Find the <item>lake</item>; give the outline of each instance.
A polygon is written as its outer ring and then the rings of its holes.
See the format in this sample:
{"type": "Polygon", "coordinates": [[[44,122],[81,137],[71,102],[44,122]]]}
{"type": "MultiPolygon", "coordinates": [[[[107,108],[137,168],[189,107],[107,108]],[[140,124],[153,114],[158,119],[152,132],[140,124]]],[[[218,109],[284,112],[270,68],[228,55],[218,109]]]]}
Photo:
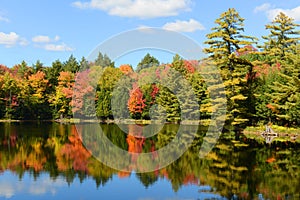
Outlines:
{"type": "MultiPolygon", "coordinates": [[[[237,141],[221,137],[212,150],[203,158],[199,157],[199,152],[205,133],[203,128],[197,128],[197,136],[180,158],[165,167],[142,173],[137,173],[134,165],[121,171],[107,166],[98,160],[81,142],[81,136],[74,124],[44,123],[0,123],[0,199],[77,199],[81,200],[92,199],[167,200],[196,199],[300,199],[300,149],[299,144],[291,143],[281,143],[274,145],[260,144],[250,140],[237,141]]],[[[131,162],[138,163],[140,158],[133,153],[152,153],[155,158],[155,150],[162,148],[174,138],[178,129],[178,125],[168,124],[159,129],[159,134],[145,139],[137,135],[127,135],[117,126],[112,124],[106,125],[102,124],[101,127],[105,135],[112,143],[125,150],[132,153],[131,162]]],[[[194,130],[196,125],[184,125],[183,130],[194,130]]],[[[84,135],[91,135],[91,142],[97,133],[90,132],[84,135]]],[[[149,161],[143,161],[142,165],[146,166],[149,161]]],[[[116,159],[121,161],[122,157],[116,159]]]]}

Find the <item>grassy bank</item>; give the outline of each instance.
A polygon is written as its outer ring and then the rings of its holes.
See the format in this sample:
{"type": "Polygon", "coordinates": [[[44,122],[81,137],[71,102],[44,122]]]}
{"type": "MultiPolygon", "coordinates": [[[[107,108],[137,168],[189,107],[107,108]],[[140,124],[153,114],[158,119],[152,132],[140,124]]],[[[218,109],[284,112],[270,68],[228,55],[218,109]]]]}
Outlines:
{"type": "MultiPolygon", "coordinates": [[[[272,128],[274,132],[278,134],[278,137],[276,137],[271,141],[274,142],[278,141],[281,142],[295,142],[300,143],[300,128],[291,128],[280,126],[274,125],[270,127],[272,128]]],[[[243,133],[246,137],[246,138],[251,139],[257,140],[259,142],[265,142],[266,139],[261,136],[262,132],[266,130],[265,126],[260,126],[252,127],[252,126],[246,128],[243,133]]]]}

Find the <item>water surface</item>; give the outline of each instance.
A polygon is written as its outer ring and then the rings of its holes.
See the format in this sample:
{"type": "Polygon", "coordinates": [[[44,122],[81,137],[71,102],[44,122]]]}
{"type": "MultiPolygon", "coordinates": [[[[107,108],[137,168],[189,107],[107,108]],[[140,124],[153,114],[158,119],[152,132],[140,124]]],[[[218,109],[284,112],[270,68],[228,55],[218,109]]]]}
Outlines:
{"type": "MultiPolygon", "coordinates": [[[[164,168],[146,173],[136,173],[135,171],[123,172],[105,166],[89,153],[82,144],[75,126],[71,124],[43,123],[0,123],[0,199],[119,199],[135,199],[139,200],[172,199],[300,199],[300,166],[299,147],[295,144],[283,144],[275,146],[258,144],[252,141],[241,142],[222,139],[208,155],[201,160],[198,155],[202,142],[201,135],[204,134],[201,128],[189,151],[185,152],[178,160],[164,168]]],[[[162,147],[172,140],[178,129],[177,125],[166,125],[157,136],[145,140],[140,137],[132,137],[124,133],[115,125],[101,125],[108,138],[122,149],[132,152],[151,152],[162,147]]],[[[185,130],[191,130],[191,126],[186,126],[185,130]]]]}

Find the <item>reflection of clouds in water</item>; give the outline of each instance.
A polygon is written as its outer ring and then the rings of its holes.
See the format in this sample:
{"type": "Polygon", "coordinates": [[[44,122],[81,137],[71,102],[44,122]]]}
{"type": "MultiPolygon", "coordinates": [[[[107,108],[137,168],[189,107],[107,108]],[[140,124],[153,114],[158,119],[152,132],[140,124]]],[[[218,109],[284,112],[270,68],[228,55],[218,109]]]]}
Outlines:
{"type": "Polygon", "coordinates": [[[0,197],[11,198],[14,194],[15,193],[14,190],[15,189],[11,183],[7,183],[6,181],[0,181],[0,197]]]}
{"type": "Polygon", "coordinates": [[[1,180],[0,183],[0,198],[4,197],[8,199],[12,197],[17,194],[28,193],[32,195],[42,195],[48,193],[55,195],[57,191],[58,188],[64,186],[65,182],[61,179],[53,180],[49,177],[46,177],[42,175],[35,181],[34,182],[33,177],[29,176],[29,181],[24,181],[25,179],[24,177],[20,182],[15,174],[10,173],[6,173],[8,178],[7,180],[1,180]]]}

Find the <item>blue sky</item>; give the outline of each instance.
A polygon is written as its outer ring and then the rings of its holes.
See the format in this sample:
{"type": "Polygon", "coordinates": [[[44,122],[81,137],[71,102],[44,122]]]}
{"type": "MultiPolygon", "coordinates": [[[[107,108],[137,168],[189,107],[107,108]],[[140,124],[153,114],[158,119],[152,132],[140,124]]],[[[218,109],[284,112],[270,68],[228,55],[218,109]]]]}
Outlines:
{"type": "MultiPolygon", "coordinates": [[[[205,36],[214,25],[214,20],[218,18],[221,13],[232,7],[236,8],[242,17],[245,18],[245,34],[253,35],[261,39],[261,35],[266,35],[265,24],[269,23],[278,12],[282,11],[293,18],[300,24],[300,0],[265,0],[253,0],[249,1],[233,0],[211,0],[207,1],[185,0],[63,0],[65,1],[57,0],[46,1],[36,0],[2,0],[0,3],[0,63],[10,67],[24,60],[30,65],[34,64],[38,59],[47,66],[57,59],[65,62],[72,53],[78,60],[83,56],[88,57],[91,52],[100,44],[109,38],[122,32],[142,27],[155,27],[178,31],[197,42],[200,46],[204,46],[205,36]]],[[[122,62],[135,65],[142,57],[147,52],[144,50],[131,55],[123,56],[121,60],[117,61],[117,65],[122,62]]],[[[150,52],[163,62],[167,62],[173,56],[164,54],[150,52]]]]}

